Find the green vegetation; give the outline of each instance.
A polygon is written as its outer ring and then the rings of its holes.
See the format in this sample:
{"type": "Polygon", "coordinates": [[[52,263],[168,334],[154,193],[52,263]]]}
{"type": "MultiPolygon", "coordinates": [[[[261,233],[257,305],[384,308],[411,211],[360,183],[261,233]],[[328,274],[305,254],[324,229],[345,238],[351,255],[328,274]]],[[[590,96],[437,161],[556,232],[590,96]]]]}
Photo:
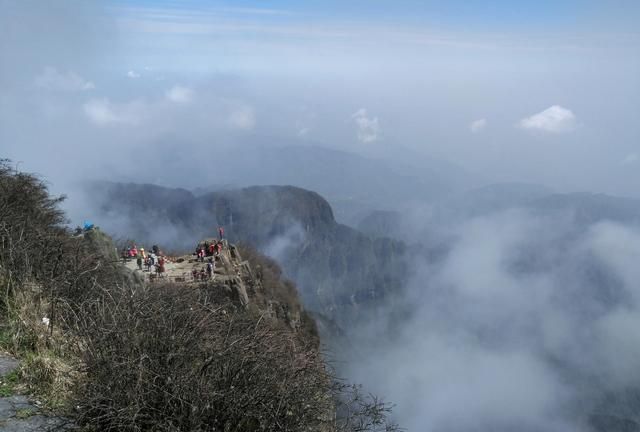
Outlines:
{"type": "Polygon", "coordinates": [[[35,415],[36,412],[32,409],[24,408],[26,409],[20,409],[16,410],[15,418],[19,419],[26,419],[34,415],[35,415]]]}
{"type": "Polygon", "coordinates": [[[8,329],[3,326],[0,326],[0,350],[7,350],[7,349],[11,343],[11,333],[8,329]]]}
{"type": "Polygon", "coordinates": [[[7,397],[11,396],[16,393],[16,387],[19,381],[18,374],[15,370],[3,377],[0,377],[0,397],[7,397]]]}

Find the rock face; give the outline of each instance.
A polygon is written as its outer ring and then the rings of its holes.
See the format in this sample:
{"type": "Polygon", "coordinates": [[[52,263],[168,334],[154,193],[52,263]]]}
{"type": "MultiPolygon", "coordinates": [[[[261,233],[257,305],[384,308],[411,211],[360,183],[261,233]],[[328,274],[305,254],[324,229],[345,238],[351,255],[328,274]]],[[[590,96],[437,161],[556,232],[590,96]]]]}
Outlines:
{"type": "Polygon", "coordinates": [[[214,294],[212,298],[226,297],[241,308],[256,308],[267,317],[277,319],[285,323],[293,330],[301,330],[315,333],[313,321],[308,318],[293,286],[281,278],[277,265],[249,248],[245,249],[249,259],[244,259],[241,249],[225,240],[219,241],[212,238],[199,241],[194,249],[207,250],[209,245],[218,243],[222,245],[220,252],[200,258],[194,253],[180,256],[165,256],[164,272],[158,272],[156,267],[139,269],[135,258],[125,262],[126,267],[133,272],[136,278],[152,284],[156,283],[169,282],[180,284],[189,289],[200,288],[214,294]],[[206,269],[209,262],[213,265],[214,270],[212,276],[208,275],[206,269]],[[277,273],[265,276],[265,269],[268,265],[277,273]]]}
{"type": "Polygon", "coordinates": [[[99,183],[91,188],[100,212],[93,219],[107,231],[120,236],[133,236],[136,240],[146,242],[161,241],[170,246],[191,249],[196,240],[213,235],[218,226],[224,226],[228,237],[232,241],[251,244],[279,261],[288,277],[295,281],[308,308],[331,319],[345,322],[356,319],[359,313],[402,287],[407,274],[405,260],[406,248],[404,243],[387,238],[375,238],[336,222],[330,204],[316,193],[290,186],[268,186],[209,193],[198,196],[181,189],[166,190],[157,186],[109,183],[99,183]]]}
{"type": "Polygon", "coordinates": [[[398,231],[401,226],[402,216],[400,212],[390,211],[374,211],[367,215],[358,223],[357,228],[362,232],[371,236],[386,237],[397,237],[402,234],[398,231]]]}

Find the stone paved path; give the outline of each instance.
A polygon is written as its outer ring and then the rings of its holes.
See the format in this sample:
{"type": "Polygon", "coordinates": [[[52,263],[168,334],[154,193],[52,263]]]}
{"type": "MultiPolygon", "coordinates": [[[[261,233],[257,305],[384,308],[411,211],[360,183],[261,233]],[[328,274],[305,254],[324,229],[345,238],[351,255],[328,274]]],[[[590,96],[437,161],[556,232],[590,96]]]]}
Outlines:
{"type": "MultiPolygon", "coordinates": [[[[13,395],[6,397],[0,397],[0,431],[5,432],[38,432],[72,430],[68,425],[68,421],[60,418],[46,416],[41,410],[24,395],[13,395]]],[[[17,369],[19,362],[10,356],[0,353],[0,380],[8,374],[17,369]]]]}
{"type": "Polygon", "coordinates": [[[19,365],[18,361],[6,355],[0,354],[0,377],[4,376],[16,369],[19,365]]]}

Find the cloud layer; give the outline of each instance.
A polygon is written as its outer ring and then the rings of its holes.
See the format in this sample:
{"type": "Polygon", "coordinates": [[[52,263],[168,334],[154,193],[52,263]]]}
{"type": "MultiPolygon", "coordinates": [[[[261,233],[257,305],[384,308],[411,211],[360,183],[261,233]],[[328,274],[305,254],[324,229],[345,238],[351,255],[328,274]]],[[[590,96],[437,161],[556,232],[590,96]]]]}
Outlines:
{"type": "Polygon", "coordinates": [[[76,92],[77,91],[85,91],[95,89],[95,85],[90,81],[86,80],[74,72],[70,71],[62,72],[51,66],[47,66],[35,79],[35,84],[40,87],[48,90],[76,92]]]}
{"type": "MultiPolygon", "coordinates": [[[[197,139],[206,144],[230,130],[247,130],[275,141],[292,142],[299,137],[323,145],[379,158],[376,149],[383,140],[390,153],[399,156],[417,152],[449,160],[471,171],[489,177],[488,181],[520,181],[548,183],[558,187],[638,196],[639,172],[616,169],[638,141],[637,103],[628,90],[638,87],[637,39],[602,39],[580,29],[580,37],[561,36],[549,38],[523,28],[498,37],[475,31],[462,32],[444,25],[439,31],[405,22],[367,21],[351,7],[343,11],[359,19],[347,25],[335,16],[320,14],[256,13],[193,1],[173,7],[147,4],[106,6],[103,2],[67,1],[62,5],[28,1],[6,2],[0,20],[5,37],[0,38],[0,138],[9,158],[36,161],[40,144],[55,136],[55,148],[96,142],[89,129],[76,128],[79,117],[108,128],[126,148],[143,148],[162,131],[180,141],[197,139]],[[555,139],[554,133],[576,129],[582,124],[589,125],[577,134],[563,133],[563,146],[540,146],[540,141],[555,139]],[[130,135],[132,124],[154,126],[130,135]],[[539,114],[551,101],[562,102],[539,114]],[[472,127],[469,122],[486,118],[490,124],[480,122],[472,127]],[[529,112],[518,129],[512,127],[529,112]],[[568,172],[563,165],[570,164],[576,168],[568,172]],[[250,106],[252,113],[236,107],[250,106]],[[478,134],[469,140],[470,129],[478,134]]],[[[42,159],[32,167],[46,175],[51,164],[42,159]]],[[[398,12],[404,8],[392,4],[374,8],[398,12]]],[[[462,18],[455,13],[450,24],[462,18]]]]}
{"type": "Polygon", "coordinates": [[[588,413],[610,409],[600,397],[605,391],[615,394],[640,383],[635,372],[640,364],[639,340],[636,329],[640,322],[640,271],[635,263],[640,256],[640,228],[605,222],[593,224],[577,236],[572,220],[561,214],[545,217],[514,209],[464,221],[450,228],[445,257],[435,261],[416,257],[413,281],[389,303],[404,304],[404,308],[377,311],[375,319],[351,333],[352,366],[349,375],[370,385],[372,389],[398,404],[396,414],[408,430],[461,432],[470,430],[525,431],[543,430],[549,432],[585,431],[588,413]]]}
{"type": "Polygon", "coordinates": [[[252,107],[245,105],[232,108],[231,112],[228,117],[228,123],[232,128],[242,130],[250,130],[254,128],[256,124],[256,118],[255,113],[252,107]]]}
{"type": "Polygon", "coordinates": [[[169,89],[166,93],[166,98],[170,101],[179,104],[188,104],[193,100],[194,94],[192,89],[181,85],[177,85],[169,89]]]}
{"type": "Polygon", "coordinates": [[[576,126],[576,118],[572,111],[558,105],[553,105],[545,110],[519,121],[519,126],[524,129],[552,133],[563,133],[573,131],[576,126]]]}
{"type": "Polygon", "coordinates": [[[472,122],[469,127],[472,133],[479,133],[486,128],[487,124],[487,120],[485,119],[480,119],[472,122]]]}
{"type": "Polygon", "coordinates": [[[377,117],[369,117],[365,108],[361,108],[352,115],[352,118],[356,125],[356,132],[358,140],[363,143],[371,143],[376,141],[380,138],[381,130],[378,119],[377,117]]]}
{"type": "Polygon", "coordinates": [[[142,122],[147,116],[148,109],[145,103],[141,101],[133,101],[121,104],[114,103],[106,98],[99,99],[91,99],[83,105],[83,112],[90,122],[98,126],[111,126],[120,124],[125,125],[136,125],[142,122]]]}
{"type": "Polygon", "coordinates": [[[631,153],[624,157],[622,161],[623,166],[624,165],[631,165],[636,163],[640,160],[640,156],[636,153],[631,153]]]}

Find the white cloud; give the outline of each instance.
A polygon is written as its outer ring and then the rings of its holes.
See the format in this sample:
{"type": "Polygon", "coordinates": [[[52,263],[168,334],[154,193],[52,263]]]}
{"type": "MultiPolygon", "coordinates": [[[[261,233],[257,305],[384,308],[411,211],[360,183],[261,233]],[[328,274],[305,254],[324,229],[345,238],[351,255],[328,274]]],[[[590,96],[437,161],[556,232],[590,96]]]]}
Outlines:
{"type": "Polygon", "coordinates": [[[482,131],[487,125],[487,120],[485,119],[474,120],[470,125],[470,129],[472,133],[478,133],[482,131]]]}
{"type": "Polygon", "coordinates": [[[632,154],[628,154],[622,161],[622,164],[625,165],[629,165],[637,163],[639,160],[640,162],[640,156],[636,153],[630,153],[632,154]]]}
{"type": "Polygon", "coordinates": [[[193,90],[187,87],[176,85],[166,92],[166,98],[172,102],[182,104],[187,104],[191,102],[193,98],[193,90]]]}
{"type": "Polygon", "coordinates": [[[377,141],[380,137],[381,130],[378,119],[377,117],[368,117],[366,109],[361,108],[352,115],[352,119],[355,121],[357,129],[357,135],[359,142],[368,143],[377,141]]]}
{"type": "Polygon", "coordinates": [[[127,76],[130,78],[135,79],[139,78],[142,76],[140,74],[132,70],[131,70],[127,72],[127,76]]]}
{"type": "Polygon", "coordinates": [[[244,105],[246,106],[241,106],[235,109],[230,113],[228,118],[228,122],[231,127],[236,129],[249,130],[254,128],[256,123],[255,113],[252,107],[244,105]]]}
{"type": "Polygon", "coordinates": [[[94,89],[95,85],[90,81],[88,81],[72,71],[62,72],[51,66],[46,66],[42,73],[35,78],[35,84],[40,87],[50,90],[67,91],[84,91],[94,89]]]}
{"type": "Polygon", "coordinates": [[[554,105],[541,112],[521,120],[518,125],[523,129],[532,130],[537,130],[552,133],[560,133],[572,131],[576,126],[576,118],[572,111],[558,105],[554,105]]]}
{"type": "Polygon", "coordinates": [[[146,115],[146,105],[140,101],[134,101],[122,104],[115,104],[105,98],[103,99],[93,99],[84,104],[83,108],[85,116],[94,124],[102,127],[116,124],[135,125],[140,123],[146,115]]]}

